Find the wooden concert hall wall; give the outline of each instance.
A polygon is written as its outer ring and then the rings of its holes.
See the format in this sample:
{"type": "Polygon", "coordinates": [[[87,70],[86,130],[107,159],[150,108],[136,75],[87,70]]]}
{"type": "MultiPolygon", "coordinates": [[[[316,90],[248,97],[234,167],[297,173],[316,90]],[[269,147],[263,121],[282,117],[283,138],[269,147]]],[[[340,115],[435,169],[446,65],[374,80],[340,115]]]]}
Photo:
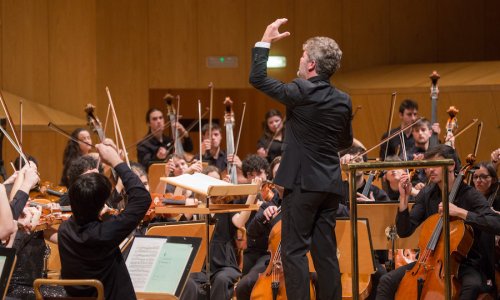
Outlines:
{"type": "MultiPolygon", "coordinates": [[[[235,98],[247,101],[247,113],[244,128],[254,130],[249,134],[243,133],[239,153],[254,152],[255,138],[261,133],[260,124],[266,110],[276,105],[263,95],[252,90],[248,83],[251,47],[261,36],[267,24],[279,17],[287,17],[289,22],[284,29],[292,32],[290,37],[273,45],[271,54],[287,56],[287,68],[269,71],[274,76],[284,81],[294,79],[303,41],[313,35],[327,35],[337,40],[344,53],[341,73],[382,65],[397,64],[490,60],[500,60],[500,1],[445,0],[441,1],[383,0],[368,1],[356,0],[277,0],[273,1],[255,0],[181,0],[0,0],[1,29],[0,34],[0,85],[2,89],[24,98],[79,117],[83,118],[83,108],[88,102],[96,104],[98,116],[104,121],[108,103],[105,86],[110,88],[126,144],[131,144],[146,133],[144,114],[154,99],[150,98],[155,90],[170,89],[178,91],[195,90],[201,93],[211,81],[220,95],[215,104],[220,105],[223,90],[234,91],[235,98]],[[206,56],[237,56],[239,67],[226,69],[210,69],[206,67],[206,56]]],[[[62,155],[66,139],[42,127],[24,132],[25,150],[40,159],[42,178],[59,181],[62,155]]],[[[367,105],[362,113],[372,115],[377,123],[386,124],[386,114],[379,115],[367,105]]],[[[361,139],[382,134],[367,126],[355,133],[361,139]]],[[[14,156],[12,148],[4,141],[3,156],[7,162],[14,156]]],[[[187,103],[195,103],[194,93],[185,93],[181,98],[187,103]]],[[[190,104],[181,107],[181,114],[191,117],[197,113],[186,111],[190,104]]],[[[473,101],[465,103],[464,111],[477,106],[473,101]]],[[[135,151],[130,151],[131,158],[135,158],[135,151]]]]}

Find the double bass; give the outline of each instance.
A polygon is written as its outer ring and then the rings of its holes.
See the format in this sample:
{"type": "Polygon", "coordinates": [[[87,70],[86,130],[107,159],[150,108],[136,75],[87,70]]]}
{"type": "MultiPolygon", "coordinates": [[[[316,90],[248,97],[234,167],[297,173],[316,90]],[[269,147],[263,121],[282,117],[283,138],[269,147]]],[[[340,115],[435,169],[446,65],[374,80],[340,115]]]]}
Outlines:
{"type": "MultiPolygon", "coordinates": [[[[443,220],[439,214],[434,214],[422,223],[419,241],[420,255],[418,260],[411,270],[406,271],[395,295],[395,299],[440,299],[444,298],[445,290],[444,243],[444,237],[442,236],[443,220]]],[[[473,230],[460,219],[450,219],[450,251],[449,255],[450,261],[451,293],[453,299],[457,299],[460,291],[460,284],[458,281],[458,271],[460,263],[466,256],[472,246],[473,240],[473,230]]],[[[460,185],[464,176],[472,166],[473,161],[467,161],[468,164],[463,167],[455,179],[454,183],[449,196],[449,203],[454,203],[460,185]]]]}

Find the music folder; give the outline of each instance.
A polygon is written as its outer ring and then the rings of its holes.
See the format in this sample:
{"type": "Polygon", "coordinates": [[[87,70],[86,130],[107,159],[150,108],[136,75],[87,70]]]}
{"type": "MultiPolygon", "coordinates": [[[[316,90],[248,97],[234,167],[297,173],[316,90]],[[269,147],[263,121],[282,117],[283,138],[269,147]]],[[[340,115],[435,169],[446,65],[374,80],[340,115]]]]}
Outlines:
{"type": "Polygon", "coordinates": [[[144,292],[149,293],[162,293],[174,295],[180,297],[186,282],[195,257],[200,246],[201,238],[187,237],[142,236],[135,236],[131,243],[123,253],[127,267],[136,293],[144,292]]]}

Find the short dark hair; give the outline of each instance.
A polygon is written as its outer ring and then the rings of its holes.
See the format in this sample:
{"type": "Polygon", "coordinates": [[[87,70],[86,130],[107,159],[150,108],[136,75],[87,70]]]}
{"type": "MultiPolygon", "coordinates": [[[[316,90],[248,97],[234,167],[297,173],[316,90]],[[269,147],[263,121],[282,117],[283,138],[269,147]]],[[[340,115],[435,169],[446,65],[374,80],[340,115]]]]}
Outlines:
{"type": "MultiPolygon", "coordinates": [[[[202,126],[202,135],[206,135],[204,134],[209,131],[209,125],[210,127],[209,123],[207,123],[202,126]]],[[[212,131],[215,130],[221,131],[221,128],[219,124],[212,122],[212,131]]]]}
{"type": "Polygon", "coordinates": [[[111,190],[111,185],[108,179],[104,175],[97,173],[90,173],[79,176],[71,186],[68,193],[72,209],[73,216],[79,225],[83,225],[98,220],[99,214],[104,205],[106,200],[109,198],[111,190]]]}
{"type": "Polygon", "coordinates": [[[411,99],[406,99],[400,104],[399,109],[399,113],[403,114],[405,109],[408,110],[418,110],[418,103],[415,101],[411,99]]]}
{"type": "Polygon", "coordinates": [[[424,126],[425,126],[429,129],[433,129],[432,128],[431,122],[428,119],[424,118],[423,118],[419,121],[412,127],[412,131],[418,129],[419,129],[424,126]]]}
{"type": "MultiPolygon", "coordinates": [[[[21,159],[21,169],[23,166],[24,168],[25,163],[24,159],[19,158],[21,157],[19,156],[17,156],[13,164],[14,164],[14,169],[15,167],[16,171],[19,171],[19,165],[21,159]]],[[[38,162],[36,158],[28,154],[25,154],[26,157],[28,161],[33,161],[38,168],[38,162]]]]}
{"type": "Polygon", "coordinates": [[[96,159],[88,155],[84,155],[77,158],[70,162],[67,173],[67,177],[68,187],[72,185],[80,175],[81,175],[87,171],[98,168],[96,159]]]}
{"type": "Polygon", "coordinates": [[[156,111],[158,111],[162,113],[163,115],[163,111],[159,110],[161,109],[155,108],[150,108],[146,113],[146,118],[145,116],[146,123],[149,123],[150,121],[150,114],[156,111]]]}
{"type": "Polygon", "coordinates": [[[205,167],[202,171],[203,174],[208,175],[209,173],[216,172],[220,175],[220,171],[216,166],[212,165],[209,165],[205,167]]]}
{"type": "Polygon", "coordinates": [[[242,168],[243,174],[246,178],[248,173],[254,172],[259,172],[263,170],[267,173],[268,173],[269,165],[268,161],[264,158],[255,154],[254,154],[247,156],[242,162],[242,168]]]}
{"type": "MultiPolygon", "coordinates": [[[[345,155],[345,154],[356,155],[362,153],[366,150],[365,149],[359,146],[354,145],[350,147],[342,154],[345,155]]],[[[367,154],[363,155],[363,161],[366,162],[367,160],[367,154]]]]}
{"type": "Polygon", "coordinates": [[[455,168],[454,170],[455,174],[459,174],[461,167],[461,163],[459,158],[455,150],[451,147],[447,145],[443,144],[438,144],[428,149],[424,154],[424,159],[428,159],[433,158],[436,156],[440,156],[446,159],[453,159],[455,164],[455,168]]]}

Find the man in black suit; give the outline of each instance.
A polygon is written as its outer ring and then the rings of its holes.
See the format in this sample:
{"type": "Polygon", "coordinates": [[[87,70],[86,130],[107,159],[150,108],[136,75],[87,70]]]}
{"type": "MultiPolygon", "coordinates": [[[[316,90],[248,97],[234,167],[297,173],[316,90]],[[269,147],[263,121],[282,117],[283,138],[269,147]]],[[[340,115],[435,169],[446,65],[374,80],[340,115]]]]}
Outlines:
{"type": "Polygon", "coordinates": [[[352,107],[349,96],[331,85],[329,79],[338,69],[342,53],[335,41],[325,37],[315,37],[307,40],[303,47],[304,51],[299,63],[298,78],[286,84],[267,76],[266,64],[271,43],[290,35],[289,32],[280,33],[279,28],[288,19],[278,19],[267,27],[261,41],[257,43],[253,50],[250,84],[286,106],[287,118],[281,165],[275,179],[275,183],[285,188],[282,210],[282,248],[287,294],[294,299],[309,299],[309,274],[306,254],[310,249],[318,276],[318,286],[317,295],[319,299],[341,299],[341,288],[339,268],[336,254],[335,223],[335,214],[339,201],[342,197],[341,180],[338,151],[352,145],[351,111],[352,107]]]}

